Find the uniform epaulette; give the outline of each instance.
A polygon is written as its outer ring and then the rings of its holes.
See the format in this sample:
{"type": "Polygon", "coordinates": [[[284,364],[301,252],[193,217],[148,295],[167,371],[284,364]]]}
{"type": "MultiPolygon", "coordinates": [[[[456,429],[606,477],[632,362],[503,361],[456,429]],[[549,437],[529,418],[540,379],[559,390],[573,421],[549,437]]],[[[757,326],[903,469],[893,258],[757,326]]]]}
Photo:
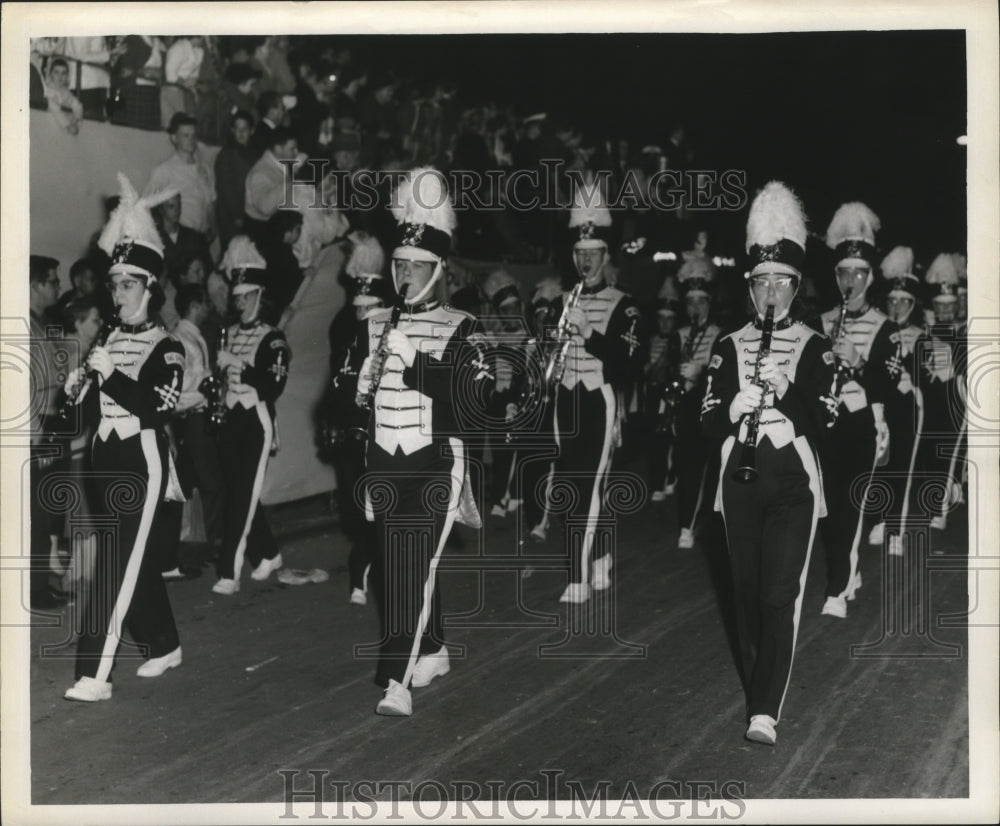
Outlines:
{"type": "Polygon", "coordinates": [[[473,314],[455,307],[445,302],[440,306],[445,310],[456,315],[458,315],[473,321],[477,321],[477,317],[473,314]]]}

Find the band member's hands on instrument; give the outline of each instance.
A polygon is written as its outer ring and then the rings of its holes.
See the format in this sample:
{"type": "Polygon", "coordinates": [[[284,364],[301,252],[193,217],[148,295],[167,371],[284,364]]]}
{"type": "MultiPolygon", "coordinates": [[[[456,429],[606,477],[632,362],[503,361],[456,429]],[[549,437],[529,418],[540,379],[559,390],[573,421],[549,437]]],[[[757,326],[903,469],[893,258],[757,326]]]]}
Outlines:
{"type": "Polygon", "coordinates": [[[416,349],[408,336],[396,328],[389,333],[387,341],[389,352],[399,356],[407,367],[412,367],[416,356],[416,349]]]}
{"type": "Polygon", "coordinates": [[[108,379],[115,368],[111,355],[107,349],[103,347],[95,347],[92,351],[88,360],[88,364],[91,370],[98,372],[104,380],[108,379]]]}
{"type": "Polygon", "coordinates": [[[584,340],[588,340],[592,334],[593,330],[587,318],[585,310],[578,306],[567,309],[567,321],[584,340]]]}
{"type": "Polygon", "coordinates": [[[688,381],[696,382],[703,372],[703,366],[693,361],[686,361],[680,365],[679,370],[681,377],[688,381]]]}
{"type": "Polygon", "coordinates": [[[742,416],[750,414],[761,406],[763,395],[763,389],[757,385],[750,385],[737,393],[734,397],[729,408],[729,413],[730,421],[734,424],[739,421],[742,416]]]}
{"type": "Polygon", "coordinates": [[[861,359],[861,355],[850,340],[846,338],[840,338],[834,342],[832,348],[835,355],[841,360],[853,368],[859,365],[861,359]]]}
{"type": "Polygon", "coordinates": [[[371,384],[372,378],[373,359],[372,356],[366,356],[359,371],[357,390],[357,397],[362,399],[367,397],[371,384]]]}
{"type": "Polygon", "coordinates": [[[223,351],[218,354],[217,361],[218,367],[226,369],[234,367],[242,369],[244,362],[239,356],[227,351],[223,351]]]}
{"type": "MultiPolygon", "coordinates": [[[[78,367],[72,370],[68,375],[63,387],[64,393],[68,396],[72,395],[77,387],[84,380],[84,368],[78,367]]],[[[82,398],[82,394],[77,400],[77,404],[82,398]]]]}
{"type": "Polygon", "coordinates": [[[786,375],[778,365],[776,360],[773,354],[768,354],[761,359],[760,370],[760,378],[766,382],[775,392],[778,398],[783,398],[788,389],[790,383],[786,375]]]}

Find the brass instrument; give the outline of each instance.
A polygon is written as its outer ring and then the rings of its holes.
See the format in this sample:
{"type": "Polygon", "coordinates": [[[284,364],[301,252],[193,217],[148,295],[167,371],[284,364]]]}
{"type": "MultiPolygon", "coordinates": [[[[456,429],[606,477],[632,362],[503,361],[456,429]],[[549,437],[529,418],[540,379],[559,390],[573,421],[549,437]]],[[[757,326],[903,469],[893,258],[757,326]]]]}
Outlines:
{"type": "MultiPolygon", "coordinates": [[[[85,392],[95,380],[97,376],[96,371],[89,371],[85,370],[77,384],[67,392],[65,400],[57,414],[60,430],[68,430],[73,420],[73,411],[85,392]]],[[[85,365],[94,349],[105,346],[112,332],[118,328],[118,322],[104,324],[81,363],[85,365]]]]}
{"type": "MultiPolygon", "coordinates": [[[[743,414],[737,427],[742,425],[744,417],[750,415],[746,439],[742,445],[739,464],[731,477],[734,481],[745,484],[755,482],[759,475],[756,466],[756,445],[761,415],[765,401],[762,395],[761,404],[749,414],[743,414]]],[[[759,348],[756,356],[754,373],[752,383],[760,386],[760,368],[763,358],[769,354],[774,325],[774,304],[768,304],[763,323],[759,348]]]]}
{"type": "Polygon", "coordinates": [[[693,321],[690,325],[688,336],[683,345],[678,362],[671,374],[670,378],[660,392],[657,419],[656,432],[661,433],[667,432],[671,427],[678,408],[686,392],[686,381],[680,373],[680,365],[691,360],[694,354],[694,345],[697,328],[693,321]]]}
{"type": "Polygon", "coordinates": [[[553,335],[555,347],[549,358],[544,375],[544,392],[543,401],[547,403],[561,382],[565,372],[566,361],[570,344],[572,340],[572,333],[568,319],[568,312],[578,305],[583,286],[582,279],[574,287],[564,307],[553,335]]]}
{"type": "MultiPolygon", "coordinates": [[[[227,412],[225,401],[228,384],[226,370],[219,367],[217,355],[215,369],[202,383],[200,389],[208,400],[208,414],[205,426],[208,433],[217,433],[225,423],[227,412]]],[[[221,328],[217,354],[221,354],[228,348],[228,327],[224,324],[221,328]]]]}
{"type": "Polygon", "coordinates": [[[399,291],[399,300],[393,307],[390,318],[383,328],[377,348],[372,355],[371,372],[371,379],[366,395],[358,394],[356,401],[359,407],[368,412],[373,412],[375,407],[375,397],[383,378],[389,355],[388,348],[388,334],[398,326],[409,284],[404,284],[399,291]]]}

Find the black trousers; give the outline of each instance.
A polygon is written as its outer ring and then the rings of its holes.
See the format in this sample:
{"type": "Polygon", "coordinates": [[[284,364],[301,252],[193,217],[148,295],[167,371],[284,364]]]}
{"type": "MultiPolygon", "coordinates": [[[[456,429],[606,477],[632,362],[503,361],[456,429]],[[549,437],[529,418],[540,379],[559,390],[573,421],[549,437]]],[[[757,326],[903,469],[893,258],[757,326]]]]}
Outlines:
{"type": "Polygon", "coordinates": [[[876,469],[873,478],[874,483],[884,484],[891,495],[882,518],[887,522],[887,534],[898,536],[900,525],[905,532],[904,517],[909,515],[912,492],[910,482],[915,465],[918,438],[917,434],[922,412],[913,393],[891,398],[885,405],[885,418],[890,434],[889,457],[884,467],[876,469]]]}
{"type": "Polygon", "coordinates": [[[870,406],[851,414],[841,407],[839,416],[822,454],[822,469],[824,490],[827,506],[827,516],[819,522],[819,529],[826,552],[827,579],[826,596],[845,596],[856,572],[863,525],[865,491],[870,481],[876,452],[876,435],[873,415],[870,406]]]}
{"type": "Polygon", "coordinates": [[[695,398],[692,405],[686,396],[678,408],[675,420],[674,465],[677,481],[678,528],[693,529],[704,500],[707,470],[709,463],[710,443],[702,433],[700,422],[700,399],[695,398]]]}
{"type": "Polygon", "coordinates": [[[151,538],[151,547],[154,551],[161,572],[171,571],[179,567],[180,539],[182,528],[184,502],[165,501],[160,503],[153,525],[153,534],[151,538]]]}
{"type": "Polygon", "coordinates": [[[962,476],[961,460],[964,454],[963,436],[961,429],[966,412],[953,380],[948,382],[926,382],[922,389],[925,408],[924,430],[919,451],[918,461],[923,476],[934,490],[926,493],[924,497],[925,501],[940,503],[940,509],[931,516],[945,515],[948,510],[949,489],[952,482],[961,482],[962,476]]]}
{"type": "Polygon", "coordinates": [[[570,530],[566,531],[570,546],[570,583],[589,583],[590,562],[609,551],[602,542],[597,553],[596,531],[606,513],[603,495],[612,459],[617,401],[609,385],[590,391],[579,381],[571,390],[559,386],[555,408],[559,451],[551,481],[550,505],[568,499],[568,507],[564,509],[568,524],[583,532],[583,541],[575,541],[570,530]]]}
{"type": "Polygon", "coordinates": [[[374,584],[370,581],[371,569],[377,557],[377,539],[374,525],[366,520],[364,508],[364,490],[362,482],[365,472],[365,442],[363,438],[346,435],[333,449],[331,458],[337,481],[336,497],[341,529],[352,543],[348,559],[349,588],[367,591],[374,584]]]}
{"type": "Polygon", "coordinates": [[[166,441],[157,441],[155,431],[145,430],[122,441],[114,431],[105,442],[96,436],[93,445],[93,493],[92,512],[96,517],[113,516],[117,522],[117,529],[97,552],[93,577],[89,584],[85,613],[77,648],[76,679],[86,676],[109,682],[124,626],[149,658],[161,657],[179,647],[179,638],[157,557],[151,550],[150,538],[167,481],[166,441]]]}
{"type": "Polygon", "coordinates": [[[71,437],[55,433],[56,416],[44,416],[42,423],[43,438],[39,445],[32,447],[29,468],[30,557],[31,561],[30,586],[32,594],[45,591],[49,585],[51,536],[62,537],[65,521],[65,514],[58,499],[46,492],[45,480],[51,475],[68,471],[71,463],[71,437]],[[39,460],[43,456],[53,457],[51,463],[45,468],[40,467],[39,460]]]}
{"type": "Polygon", "coordinates": [[[793,443],[776,449],[766,436],[757,446],[758,480],[744,485],[730,479],[740,462],[740,451],[738,442],[728,457],[722,477],[722,504],[734,586],[742,675],[748,702],[748,715],[766,714],[778,720],[790,674],[801,609],[801,602],[818,510],[817,497],[809,487],[819,490],[816,469],[807,467],[793,443]]]}
{"type": "Polygon", "coordinates": [[[378,550],[375,581],[381,588],[380,609],[382,632],[375,682],[385,688],[391,678],[408,688],[417,657],[438,651],[444,643],[441,600],[436,581],[437,564],[457,514],[448,503],[457,498],[455,488],[461,481],[465,463],[463,451],[456,456],[446,442],[437,441],[406,456],[399,448],[392,456],[374,442],[368,446],[366,482],[373,507],[378,550]]]}
{"type": "Polygon", "coordinates": [[[184,487],[197,488],[202,503],[207,541],[211,544],[221,542],[223,533],[224,493],[224,484],[217,439],[214,435],[210,435],[206,429],[207,417],[203,411],[197,411],[175,419],[172,423],[178,446],[177,469],[184,487]]]}
{"type": "Polygon", "coordinates": [[[259,502],[271,446],[273,428],[268,412],[262,403],[248,409],[237,405],[228,411],[226,420],[219,437],[219,451],[225,489],[223,517],[223,542],[217,562],[217,573],[220,578],[239,580],[245,558],[255,568],[264,559],[273,559],[278,553],[278,548],[259,502]]]}

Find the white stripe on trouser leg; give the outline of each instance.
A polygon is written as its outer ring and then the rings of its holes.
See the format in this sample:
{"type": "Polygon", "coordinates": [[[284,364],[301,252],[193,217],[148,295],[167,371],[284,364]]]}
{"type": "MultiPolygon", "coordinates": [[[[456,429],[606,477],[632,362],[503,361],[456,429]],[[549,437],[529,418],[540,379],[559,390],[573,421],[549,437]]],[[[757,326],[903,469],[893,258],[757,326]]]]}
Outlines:
{"type": "Polygon", "coordinates": [[[702,505],[703,495],[708,467],[707,460],[700,479],[700,480],[696,502],[692,515],[691,522],[687,528],[693,532],[701,505],[702,505]]]}
{"type": "MultiPolygon", "coordinates": [[[[121,635],[123,623],[129,609],[139,575],[155,512],[159,500],[162,477],[162,466],[157,447],[155,432],[150,429],[143,429],[139,433],[140,444],[147,467],[148,484],[137,533],[107,629],[105,641],[95,679],[101,682],[108,682],[121,635]]],[[[104,583],[97,583],[97,587],[103,587],[104,583]]]]}
{"type": "Polygon", "coordinates": [[[956,478],[955,473],[955,469],[961,448],[962,438],[967,426],[967,412],[963,416],[962,423],[956,434],[956,438],[949,463],[947,487],[943,499],[941,515],[944,519],[951,504],[951,488],[956,478]]]}
{"type": "Polygon", "coordinates": [[[543,531],[547,531],[549,525],[551,489],[553,484],[555,472],[556,464],[561,455],[561,438],[558,421],[558,412],[559,388],[557,388],[556,393],[555,400],[553,404],[553,432],[557,449],[556,456],[549,465],[549,470],[546,479],[546,483],[544,499],[543,514],[541,525],[543,531]]]}
{"type": "Polygon", "coordinates": [[[604,485],[610,464],[614,421],[616,413],[614,393],[609,385],[603,385],[600,390],[604,398],[606,419],[604,438],[599,463],[594,480],[589,507],[581,556],[581,583],[589,583],[590,558],[595,537],[596,524],[599,514],[604,485]]]}
{"type": "Polygon", "coordinates": [[[850,552],[850,569],[845,588],[838,596],[845,597],[850,592],[857,571],[859,556],[859,547],[862,533],[866,503],[878,457],[877,449],[869,472],[867,481],[860,501],[858,518],[855,533],[850,552]]]}
{"type": "Polygon", "coordinates": [[[799,588],[794,607],[792,648],[785,685],[782,692],[776,720],[780,720],[780,716],[791,675],[800,621],[801,608],[805,586],[819,515],[821,497],[820,476],[816,459],[804,437],[799,436],[793,441],[809,479],[809,489],[813,495],[813,508],[809,540],[806,554],[799,581],[799,588]]]}
{"type": "Polygon", "coordinates": [[[366,594],[368,590],[369,573],[371,569],[371,565],[370,563],[365,566],[363,573],[362,584],[362,589],[366,594]]]}
{"type": "Polygon", "coordinates": [[[263,442],[244,527],[234,556],[234,578],[237,582],[240,580],[249,531],[258,505],[263,485],[268,458],[270,453],[273,431],[271,420],[264,403],[260,402],[255,406],[263,431],[263,442]]]}
{"type": "Polygon", "coordinates": [[[914,390],[917,407],[917,423],[904,492],[904,500],[902,505],[899,532],[901,547],[906,528],[906,523],[908,516],[908,505],[912,487],[913,474],[917,455],[921,440],[923,425],[923,404],[919,389],[915,388],[914,390]]]}
{"type": "Polygon", "coordinates": [[[406,670],[401,684],[405,689],[409,686],[418,656],[423,634],[429,621],[439,559],[454,523],[459,505],[465,472],[464,443],[455,438],[450,438],[449,442],[455,455],[451,473],[451,489],[447,513],[440,537],[429,565],[428,574],[423,587],[422,604],[406,670]]]}

